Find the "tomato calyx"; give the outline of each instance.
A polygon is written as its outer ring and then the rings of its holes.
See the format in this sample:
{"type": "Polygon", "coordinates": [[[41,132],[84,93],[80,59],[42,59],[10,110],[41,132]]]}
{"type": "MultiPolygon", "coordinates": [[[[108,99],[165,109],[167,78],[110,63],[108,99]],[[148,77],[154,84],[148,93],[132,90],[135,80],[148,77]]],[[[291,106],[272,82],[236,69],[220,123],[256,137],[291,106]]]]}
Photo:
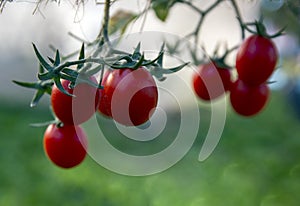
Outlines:
{"type": "Polygon", "coordinates": [[[232,70],[232,67],[228,65],[225,61],[225,58],[211,58],[212,63],[216,66],[215,67],[219,69],[232,70]]]}
{"type": "Polygon", "coordinates": [[[45,58],[40,53],[35,44],[33,44],[33,48],[39,63],[39,70],[37,74],[38,81],[33,83],[14,81],[14,83],[24,87],[35,89],[37,90],[31,102],[32,107],[37,105],[42,96],[46,93],[51,94],[52,86],[54,85],[64,94],[68,96],[75,97],[75,95],[68,92],[61,83],[64,79],[70,81],[69,88],[74,89],[78,84],[85,83],[91,86],[100,89],[104,89],[101,85],[103,75],[103,71],[106,66],[110,67],[112,69],[120,69],[129,68],[135,70],[141,67],[147,68],[149,72],[159,80],[161,81],[165,79],[165,74],[170,74],[178,71],[185,67],[188,63],[183,63],[183,64],[173,68],[163,68],[164,45],[162,45],[161,49],[156,58],[149,60],[146,59],[144,53],[141,52],[141,46],[139,42],[132,54],[112,49],[103,57],[97,57],[100,51],[96,50],[91,56],[85,57],[85,45],[83,43],[79,52],[79,56],[78,60],[70,61],[64,61],[70,58],[70,56],[61,56],[59,50],[56,50],[54,58],[49,57],[45,58]],[[99,72],[101,73],[99,84],[90,80],[91,77],[99,72]],[[77,65],[76,69],[70,68],[77,65]]]}
{"type": "Polygon", "coordinates": [[[41,81],[39,80],[35,82],[25,82],[14,80],[13,81],[14,83],[18,85],[27,88],[34,89],[38,90],[35,93],[35,94],[30,103],[30,107],[35,107],[39,101],[43,96],[45,94],[51,94],[52,87],[54,83],[51,81],[41,81]]]}
{"type": "Polygon", "coordinates": [[[165,74],[169,74],[174,73],[180,70],[190,63],[189,62],[185,63],[182,64],[176,67],[170,68],[164,68],[163,65],[164,49],[165,45],[163,44],[157,56],[157,57],[152,60],[149,60],[145,59],[144,53],[141,53],[141,44],[139,43],[132,54],[127,55],[120,57],[117,61],[112,64],[107,64],[113,69],[130,69],[135,70],[141,67],[144,67],[148,69],[151,74],[152,75],[156,77],[159,81],[162,81],[166,79],[165,74]]]}
{"type": "Polygon", "coordinates": [[[211,62],[215,65],[216,68],[221,69],[225,69],[232,70],[233,67],[228,65],[226,62],[226,59],[229,54],[238,48],[238,46],[235,46],[229,49],[228,49],[226,44],[225,46],[225,52],[223,53],[224,54],[218,55],[220,44],[218,44],[215,49],[212,57],[209,58],[211,62]]]}
{"type": "Polygon", "coordinates": [[[265,24],[263,22],[263,17],[261,16],[259,20],[255,20],[254,22],[252,22],[242,24],[242,27],[249,32],[253,34],[254,34],[270,39],[278,37],[284,35],[284,30],[285,32],[286,27],[284,27],[277,32],[273,34],[268,34],[265,24]],[[250,27],[250,26],[254,26],[256,30],[257,31],[252,30],[250,27]]]}

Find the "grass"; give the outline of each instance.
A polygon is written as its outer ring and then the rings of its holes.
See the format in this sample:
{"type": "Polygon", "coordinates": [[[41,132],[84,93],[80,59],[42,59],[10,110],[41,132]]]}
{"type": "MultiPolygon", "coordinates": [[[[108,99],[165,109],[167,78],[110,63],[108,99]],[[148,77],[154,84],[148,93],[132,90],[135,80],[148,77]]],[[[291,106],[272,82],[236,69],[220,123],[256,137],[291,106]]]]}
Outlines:
{"type": "MultiPolygon", "coordinates": [[[[300,201],[299,193],[300,189],[300,142],[299,135],[300,123],[290,115],[290,111],[280,94],[274,94],[265,112],[253,118],[243,118],[235,114],[229,109],[225,129],[221,141],[212,155],[204,162],[197,161],[197,159],[205,131],[200,131],[193,147],[183,159],[171,168],[161,173],[145,177],[131,177],[119,175],[107,170],[99,165],[89,157],[78,167],[68,170],[63,170],[51,164],[44,154],[42,146],[42,139],[44,128],[32,128],[28,126],[29,123],[46,120],[50,118],[48,111],[41,107],[33,110],[22,104],[12,103],[3,101],[0,106],[1,117],[0,122],[1,127],[0,148],[0,205],[60,205],[64,206],[99,205],[103,206],[136,205],[163,206],[167,205],[190,206],[211,206],[236,205],[251,206],[255,205],[266,206],[296,206],[300,201]]],[[[203,119],[209,120],[206,113],[202,111],[203,119]]],[[[208,125],[208,120],[201,124],[208,125]]],[[[154,143],[158,147],[159,143],[154,143]]]]}

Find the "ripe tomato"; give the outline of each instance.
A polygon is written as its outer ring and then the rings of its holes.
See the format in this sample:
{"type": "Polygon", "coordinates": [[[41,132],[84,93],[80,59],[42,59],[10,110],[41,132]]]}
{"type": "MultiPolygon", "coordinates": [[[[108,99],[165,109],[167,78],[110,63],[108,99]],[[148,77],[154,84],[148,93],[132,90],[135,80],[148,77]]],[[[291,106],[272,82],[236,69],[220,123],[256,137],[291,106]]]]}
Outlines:
{"type": "Polygon", "coordinates": [[[230,92],[230,101],[233,108],[238,114],[245,116],[251,116],[256,114],[260,112],[264,107],[265,106],[269,96],[269,90],[268,86],[264,83],[258,86],[249,86],[242,81],[243,80],[238,79],[232,86],[230,92]]]}
{"type": "MultiPolygon", "coordinates": [[[[77,85],[74,89],[69,88],[70,81],[66,80],[61,81],[63,87],[71,94],[75,95],[75,97],[69,96],[63,93],[54,85],[52,90],[51,97],[51,102],[52,108],[56,116],[66,125],[78,125],[88,120],[95,112],[98,105],[99,99],[99,93],[98,89],[85,83],[81,83],[77,85]]],[[[90,77],[92,81],[96,82],[96,79],[94,77],[90,77]]]]}
{"type": "Polygon", "coordinates": [[[104,88],[101,94],[99,111],[103,113],[112,118],[119,123],[128,126],[135,126],[140,125],[148,121],[157,105],[158,97],[158,92],[156,84],[152,76],[145,68],[142,67],[135,70],[127,68],[123,69],[114,70],[109,73],[106,79],[104,85],[103,83],[104,88]]]}
{"type": "Polygon", "coordinates": [[[84,159],[86,155],[87,143],[87,139],[86,135],[83,130],[80,126],[66,125],[62,127],[58,127],[54,124],[49,125],[44,134],[44,149],[46,154],[51,161],[58,166],[64,168],[70,168],[75,166],[81,163],[84,159]]]}
{"type": "MultiPolygon", "coordinates": [[[[98,111],[102,114],[107,117],[110,117],[111,119],[111,113],[109,113],[109,112],[106,105],[108,103],[104,103],[106,102],[107,95],[104,95],[104,89],[99,89],[99,95],[100,99],[98,107],[98,111]]],[[[106,84],[107,78],[109,75],[111,71],[109,70],[107,70],[104,74],[102,80],[102,86],[106,84]]]]}
{"type": "Polygon", "coordinates": [[[215,99],[219,97],[229,90],[231,83],[231,73],[229,69],[217,68],[213,62],[211,62],[200,66],[198,72],[193,75],[193,86],[194,90],[198,97],[202,99],[207,101],[215,99]]]}
{"type": "Polygon", "coordinates": [[[277,61],[278,57],[278,53],[276,47],[271,40],[262,36],[258,35],[252,35],[244,41],[238,51],[236,59],[236,66],[239,79],[243,80],[246,84],[250,85],[257,86],[267,81],[268,78],[270,77],[276,66],[277,61]]]}

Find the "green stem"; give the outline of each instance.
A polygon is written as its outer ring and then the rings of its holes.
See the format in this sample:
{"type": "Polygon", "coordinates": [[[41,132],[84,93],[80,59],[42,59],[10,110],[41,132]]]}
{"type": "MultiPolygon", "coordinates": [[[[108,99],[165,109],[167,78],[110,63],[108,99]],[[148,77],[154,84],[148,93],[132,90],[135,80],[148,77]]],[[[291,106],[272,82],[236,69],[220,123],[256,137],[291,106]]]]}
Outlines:
{"type": "Polygon", "coordinates": [[[105,42],[110,46],[111,46],[110,39],[109,41],[108,28],[109,24],[110,10],[111,1],[109,0],[105,0],[104,14],[103,25],[103,37],[105,42]]]}
{"type": "Polygon", "coordinates": [[[240,10],[239,9],[235,0],[231,0],[231,2],[237,16],[237,18],[239,22],[241,30],[241,37],[243,41],[245,37],[245,29],[241,14],[240,10]]]}

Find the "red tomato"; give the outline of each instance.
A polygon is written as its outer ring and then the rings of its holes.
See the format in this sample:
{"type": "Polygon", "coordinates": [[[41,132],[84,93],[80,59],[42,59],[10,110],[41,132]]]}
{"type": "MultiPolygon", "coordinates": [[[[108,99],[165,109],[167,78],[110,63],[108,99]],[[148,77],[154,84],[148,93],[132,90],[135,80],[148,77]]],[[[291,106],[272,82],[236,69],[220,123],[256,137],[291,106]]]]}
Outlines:
{"type": "MultiPolygon", "coordinates": [[[[104,102],[108,101],[106,99],[107,97],[108,96],[103,94],[104,90],[105,89],[99,89],[99,95],[100,99],[98,107],[98,111],[102,114],[107,117],[111,117],[111,113],[109,113],[109,109],[108,111],[106,104],[108,104],[104,102]]],[[[102,80],[102,86],[106,84],[107,78],[109,76],[110,72],[110,70],[107,70],[104,74],[102,80]]]]}
{"type": "Polygon", "coordinates": [[[58,127],[54,124],[50,124],[46,130],[44,136],[44,149],[46,154],[51,161],[56,165],[63,168],[70,168],[76,166],[81,163],[84,159],[86,155],[87,143],[87,139],[86,135],[83,130],[80,126],[66,125],[62,127],[58,127]]]}
{"type": "Polygon", "coordinates": [[[257,86],[267,81],[273,72],[276,66],[278,55],[276,47],[271,40],[262,36],[256,35],[252,35],[244,41],[238,51],[236,59],[236,66],[239,79],[243,80],[246,84],[250,85],[257,86]]]}
{"type": "Polygon", "coordinates": [[[134,70],[128,68],[115,70],[111,71],[108,75],[106,81],[105,79],[104,88],[101,94],[101,98],[100,103],[101,105],[99,110],[103,113],[112,118],[119,123],[128,126],[135,126],[140,125],[148,121],[157,105],[158,97],[158,92],[155,81],[151,75],[146,69],[141,67],[141,68],[134,70]]]}
{"type": "MultiPolygon", "coordinates": [[[[51,98],[51,102],[52,108],[57,118],[61,120],[65,125],[78,125],[88,120],[95,112],[98,105],[99,99],[99,93],[98,89],[85,83],[81,83],[77,85],[73,90],[69,88],[70,81],[66,80],[62,80],[61,82],[66,91],[76,96],[74,97],[69,96],[63,93],[54,85],[52,91],[51,98]]],[[[96,82],[96,79],[93,77],[91,77],[92,81],[96,82]]]]}
{"type": "Polygon", "coordinates": [[[243,82],[244,81],[238,79],[232,86],[231,90],[230,91],[230,101],[233,108],[238,114],[245,116],[250,116],[254,115],[258,113],[263,109],[267,102],[269,95],[269,90],[268,86],[264,83],[258,86],[249,86],[243,82]]]}
{"type": "Polygon", "coordinates": [[[210,62],[199,67],[198,73],[195,73],[193,77],[193,87],[195,92],[200,99],[208,101],[211,100],[215,99],[219,97],[229,90],[231,83],[231,73],[229,69],[217,68],[214,63],[210,62]]]}

